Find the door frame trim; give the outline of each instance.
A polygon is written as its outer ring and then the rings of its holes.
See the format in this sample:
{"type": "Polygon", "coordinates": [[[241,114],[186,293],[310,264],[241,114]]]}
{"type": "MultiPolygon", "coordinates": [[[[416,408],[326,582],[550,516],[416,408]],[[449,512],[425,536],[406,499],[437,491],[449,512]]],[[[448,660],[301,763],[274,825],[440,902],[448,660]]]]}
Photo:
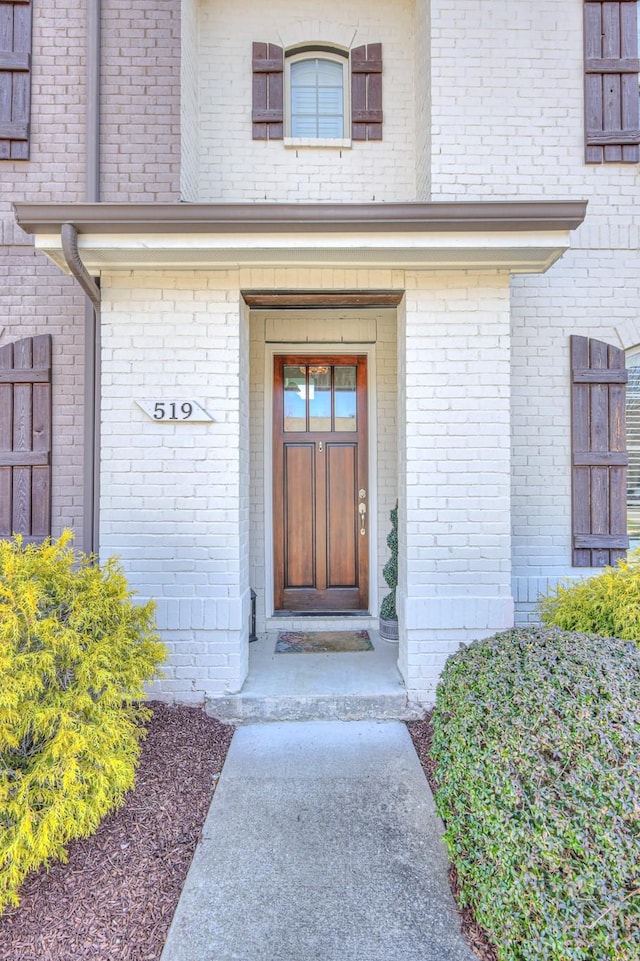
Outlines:
{"type": "MultiPolygon", "coordinates": [[[[377,616],[379,597],[377,576],[378,544],[377,425],[376,417],[377,397],[376,345],[371,343],[272,343],[265,343],[264,400],[264,472],[265,614],[267,618],[274,617],[274,576],[273,487],[273,365],[275,356],[290,354],[315,356],[336,354],[349,355],[357,354],[367,356],[367,384],[369,503],[375,504],[375,510],[370,513],[369,560],[369,612],[360,612],[362,616],[377,616]]],[[[315,615],[319,617],[330,615],[315,615]]]]}

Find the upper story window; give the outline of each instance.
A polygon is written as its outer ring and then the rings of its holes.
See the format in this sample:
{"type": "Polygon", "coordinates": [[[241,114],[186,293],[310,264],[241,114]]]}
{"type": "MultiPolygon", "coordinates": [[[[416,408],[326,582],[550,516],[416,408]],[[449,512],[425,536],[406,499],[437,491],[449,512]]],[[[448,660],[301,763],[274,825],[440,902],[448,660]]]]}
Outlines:
{"type": "Polygon", "coordinates": [[[348,51],[320,44],[286,51],[278,45],[265,42],[254,42],[252,60],[253,85],[252,134],[254,140],[282,140],[286,137],[295,143],[348,146],[351,141],[380,141],[383,135],[382,84],[382,45],[378,43],[364,44],[348,51]]]}
{"type": "Polygon", "coordinates": [[[347,59],[338,55],[303,53],[287,59],[288,99],[288,112],[285,134],[292,138],[317,139],[344,139],[348,128],[348,106],[346,74],[347,59]]]}

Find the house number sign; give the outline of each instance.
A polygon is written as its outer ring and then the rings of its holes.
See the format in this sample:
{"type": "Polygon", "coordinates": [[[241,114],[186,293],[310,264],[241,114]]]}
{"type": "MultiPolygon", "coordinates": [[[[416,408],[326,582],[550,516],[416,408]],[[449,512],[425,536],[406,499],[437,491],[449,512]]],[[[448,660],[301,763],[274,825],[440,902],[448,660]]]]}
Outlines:
{"type": "Polygon", "coordinates": [[[167,400],[151,400],[147,401],[139,400],[135,402],[151,419],[160,422],[178,423],[183,422],[213,422],[213,418],[208,413],[197,401],[189,399],[171,399],[167,400]]]}

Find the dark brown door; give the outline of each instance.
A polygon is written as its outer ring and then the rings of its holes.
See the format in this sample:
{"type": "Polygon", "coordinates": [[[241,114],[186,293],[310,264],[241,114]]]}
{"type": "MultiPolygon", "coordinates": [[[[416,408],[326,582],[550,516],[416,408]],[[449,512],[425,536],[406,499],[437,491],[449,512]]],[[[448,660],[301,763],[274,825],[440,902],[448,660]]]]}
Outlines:
{"type": "Polygon", "coordinates": [[[319,356],[297,355],[274,357],[274,527],[275,611],[330,612],[368,610],[368,562],[369,500],[367,470],[367,375],[366,356],[319,356]]]}

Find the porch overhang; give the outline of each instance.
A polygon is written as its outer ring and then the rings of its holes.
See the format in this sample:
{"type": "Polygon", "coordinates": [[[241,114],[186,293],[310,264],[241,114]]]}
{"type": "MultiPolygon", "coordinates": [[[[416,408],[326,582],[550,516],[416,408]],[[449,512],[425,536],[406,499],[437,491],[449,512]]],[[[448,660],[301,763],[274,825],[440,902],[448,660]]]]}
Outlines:
{"type": "Polygon", "coordinates": [[[193,204],[14,204],[18,224],[35,238],[35,245],[65,272],[70,272],[61,237],[63,225],[71,225],[77,233],[77,251],[84,267],[94,277],[105,271],[140,269],[227,269],[237,267],[349,267],[409,269],[498,269],[518,273],[544,273],[570,246],[570,233],[583,222],[587,204],[582,201],[553,201],[545,202],[507,202],[319,204],[239,203],[193,204]]]}

